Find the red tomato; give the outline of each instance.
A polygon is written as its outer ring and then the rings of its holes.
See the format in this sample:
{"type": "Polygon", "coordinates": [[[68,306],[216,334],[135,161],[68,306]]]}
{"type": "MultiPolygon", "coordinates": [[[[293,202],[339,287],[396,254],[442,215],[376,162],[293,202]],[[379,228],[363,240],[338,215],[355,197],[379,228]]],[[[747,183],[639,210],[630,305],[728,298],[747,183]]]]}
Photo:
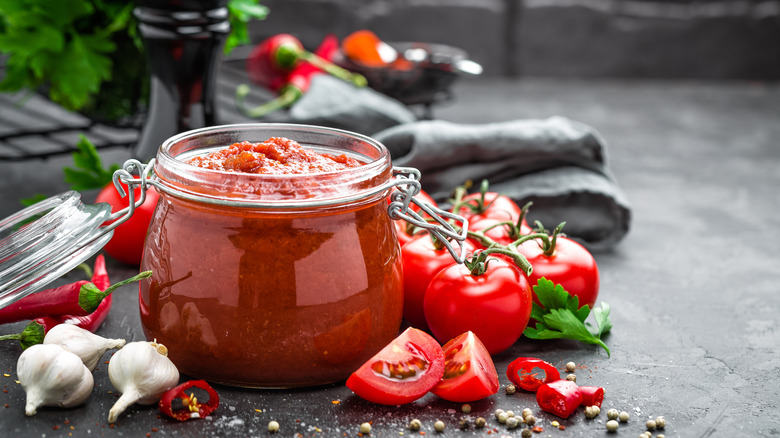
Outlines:
{"type": "Polygon", "coordinates": [[[552,382],[560,379],[560,374],[554,366],[540,359],[525,357],[519,357],[510,363],[506,371],[507,376],[512,383],[527,391],[536,392],[540,386],[546,383],[552,382]],[[543,378],[538,377],[543,375],[543,378]]]}
{"type": "Polygon", "coordinates": [[[582,404],[582,397],[577,386],[574,382],[566,380],[558,380],[542,385],[537,391],[537,402],[542,409],[562,418],[567,418],[582,404]]]}
{"type": "Polygon", "coordinates": [[[506,221],[517,222],[522,214],[522,208],[515,203],[512,199],[495,192],[486,192],[480,206],[481,193],[473,193],[464,197],[462,201],[467,201],[474,209],[464,206],[459,209],[459,214],[466,217],[471,222],[475,222],[482,219],[491,218],[501,221],[506,221]]]}
{"type": "MultiPolygon", "coordinates": [[[[423,308],[425,292],[432,278],[442,269],[456,263],[446,248],[437,249],[434,245],[432,237],[428,233],[410,241],[401,248],[404,292],[404,300],[403,317],[413,326],[424,330],[428,329],[423,308]]],[[[473,250],[471,243],[465,242],[467,253],[473,250]]]]}
{"type": "MultiPolygon", "coordinates": [[[[155,208],[159,198],[158,192],[150,186],[146,193],[144,203],[134,210],[133,214],[128,220],[117,227],[111,239],[103,248],[110,256],[124,263],[135,265],[140,265],[143,249],[144,241],[155,208]]],[[[96,198],[96,202],[104,202],[110,204],[112,212],[116,212],[127,207],[129,203],[129,196],[121,197],[114,186],[110,184],[102,189],[96,198]]],[[[141,187],[135,187],[135,194],[137,200],[141,194],[141,187]]]]}
{"type": "MultiPolygon", "coordinates": [[[[545,255],[537,240],[528,241],[518,246],[518,251],[524,255],[532,265],[533,271],[529,278],[530,285],[536,285],[539,279],[543,277],[557,284],[561,284],[566,291],[570,294],[578,297],[580,307],[587,305],[592,309],[597,299],[599,290],[599,276],[597,264],[591,253],[576,241],[558,235],[555,250],[551,256],[545,255]]],[[[538,300],[535,295],[533,300],[539,304],[538,300]]]]}
{"type": "Polygon", "coordinates": [[[469,402],[478,400],[497,393],[499,386],[498,376],[493,362],[488,351],[479,339],[475,336],[473,332],[469,331],[447,342],[443,347],[445,359],[445,365],[443,378],[431,391],[444,400],[456,402],[469,402]]]}
{"type": "Polygon", "coordinates": [[[441,346],[429,334],[414,328],[408,328],[350,376],[345,385],[363,399],[379,404],[396,405],[408,403],[418,399],[430,391],[441,379],[444,373],[444,356],[441,346]]]}
{"type": "Polygon", "coordinates": [[[451,339],[463,332],[472,331],[484,344],[491,355],[501,352],[513,345],[521,336],[529,321],[532,305],[531,289],[525,277],[516,267],[501,259],[493,259],[488,262],[486,272],[481,275],[472,275],[468,268],[461,264],[452,265],[440,271],[432,280],[425,292],[424,303],[425,318],[434,336],[441,341],[451,339]]]}
{"type": "MultiPolygon", "coordinates": [[[[396,228],[396,233],[398,237],[399,243],[402,246],[412,240],[418,235],[410,233],[410,224],[404,220],[398,219],[393,221],[396,228]]],[[[417,199],[435,207],[438,207],[438,205],[429,194],[422,190],[414,197],[417,199]]],[[[419,213],[422,209],[414,203],[410,203],[409,208],[414,211],[419,213]]],[[[388,204],[392,200],[388,197],[388,204]]]]}

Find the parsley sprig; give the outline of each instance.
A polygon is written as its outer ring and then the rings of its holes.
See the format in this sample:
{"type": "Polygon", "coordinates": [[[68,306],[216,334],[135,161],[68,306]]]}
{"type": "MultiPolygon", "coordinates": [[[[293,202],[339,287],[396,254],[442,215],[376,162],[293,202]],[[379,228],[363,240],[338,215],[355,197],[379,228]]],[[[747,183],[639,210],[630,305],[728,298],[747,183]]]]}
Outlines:
{"type": "Polygon", "coordinates": [[[525,336],[532,339],[571,339],[601,346],[611,356],[610,350],[607,345],[603,342],[602,337],[611,330],[612,324],[609,318],[610,306],[603,301],[600,307],[594,307],[593,314],[596,324],[595,326],[586,320],[591,313],[591,309],[587,305],[580,307],[578,297],[570,295],[560,284],[556,284],[542,277],[533,288],[541,304],[534,303],[530,317],[537,322],[534,328],[530,324],[524,332],[525,336]]]}

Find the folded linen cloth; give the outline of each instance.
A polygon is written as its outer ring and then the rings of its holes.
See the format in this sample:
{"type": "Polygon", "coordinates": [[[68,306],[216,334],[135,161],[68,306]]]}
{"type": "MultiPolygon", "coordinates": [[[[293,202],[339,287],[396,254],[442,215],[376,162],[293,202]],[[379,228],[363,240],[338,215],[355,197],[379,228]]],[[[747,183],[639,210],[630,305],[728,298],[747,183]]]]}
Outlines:
{"type": "Polygon", "coordinates": [[[454,188],[471,179],[477,186],[484,178],[490,182],[490,190],[509,196],[521,206],[530,201],[529,220],[540,220],[549,230],[566,220],[564,232],[594,250],[609,248],[624,237],[630,227],[631,207],[607,167],[605,145],[600,135],[592,127],[561,117],[539,120],[520,120],[478,125],[466,125],[437,120],[401,124],[372,135],[389,149],[395,166],[415,167],[421,171],[423,188],[439,201],[446,199],[454,188]]]}
{"type": "Polygon", "coordinates": [[[369,135],[396,125],[414,122],[418,117],[407,107],[401,103],[370,88],[358,88],[340,79],[327,75],[321,74],[313,77],[308,91],[290,109],[289,116],[293,122],[297,123],[326,126],[369,135]]]}

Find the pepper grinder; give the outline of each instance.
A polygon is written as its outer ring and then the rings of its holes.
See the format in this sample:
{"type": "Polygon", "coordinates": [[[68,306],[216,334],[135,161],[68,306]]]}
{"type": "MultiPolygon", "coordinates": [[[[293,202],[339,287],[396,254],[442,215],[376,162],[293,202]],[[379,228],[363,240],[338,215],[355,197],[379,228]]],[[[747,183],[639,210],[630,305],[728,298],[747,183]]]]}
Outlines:
{"type": "Polygon", "coordinates": [[[156,156],[157,150],[164,140],[181,132],[216,124],[216,106],[215,102],[216,82],[221,51],[230,28],[228,17],[227,0],[135,0],[134,16],[139,20],[139,31],[145,45],[151,75],[149,110],[134,152],[135,157],[145,162],[156,156]]]}

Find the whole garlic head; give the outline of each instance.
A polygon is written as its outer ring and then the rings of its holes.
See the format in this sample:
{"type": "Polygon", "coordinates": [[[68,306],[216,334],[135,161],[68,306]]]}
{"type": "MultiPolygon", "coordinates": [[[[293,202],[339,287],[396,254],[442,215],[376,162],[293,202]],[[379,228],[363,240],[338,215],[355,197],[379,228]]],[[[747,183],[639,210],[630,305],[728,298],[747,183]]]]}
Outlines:
{"type": "Polygon", "coordinates": [[[110,339],[104,338],[78,326],[71,324],[59,324],[49,330],[44,339],[43,344],[57,344],[80,357],[84,364],[90,371],[94,371],[95,367],[102,356],[107,350],[115,348],[120,348],[125,345],[125,340],[121,339],[110,339]]]}
{"type": "Polygon", "coordinates": [[[55,344],[36,344],[23,351],[17,362],[17,371],[19,382],[26,392],[26,400],[25,413],[29,416],[36,415],[38,407],[44,406],[69,407],[77,406],[85,402],[92,392],[94,384],[93,377],[90,371],[78,356],[55,344]]]}
{"type": "Polygon", "coordinates": [[[140,341],[128,343],[111,357],[108,369],[109,378],[115,388],[123,394],[109,411],[108,423],[114,423],[120,414],[134,403],[145,404],[152,404],[157,402],[163,393],[177,384],[179,380],[179,373],[177,368],[167,357],[167,349],[164,345],[153,342],[140,341]]]}

